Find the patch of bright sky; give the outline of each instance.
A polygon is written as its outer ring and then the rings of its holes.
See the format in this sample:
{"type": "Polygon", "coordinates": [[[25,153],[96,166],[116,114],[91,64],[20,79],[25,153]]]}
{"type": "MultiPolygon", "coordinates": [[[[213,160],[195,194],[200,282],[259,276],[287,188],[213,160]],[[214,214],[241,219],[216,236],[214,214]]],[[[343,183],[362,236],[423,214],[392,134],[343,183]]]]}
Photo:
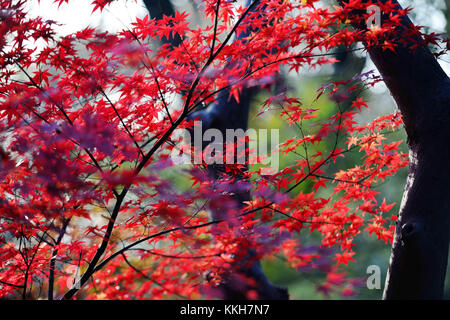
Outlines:
{"type": "MultiPolygon", "coordinates": [[[[57,27],[57,32],[62,35],[66,35],[80,30],[88,26],[112,32],[120,31],[126,27],[130,27],[132,22],[137,18],[143,18],[148,12],[143,4],[142,0],[126,0],[114,1],[101,12],[98,10],[92,14],[92,0],[73,0],[68,3],[63,3],[58,9],[58,4],[55,4],[53,0],[41,0],[40,3],[36,0],[29,0],[26,4],[31,15],[40,16],[44,18],[56,21],[61,25],[57,27]]],[[[409,6],[413,8],[413,15],[411,17],[416,24],[426,26],[430,32],[441,33],[445,31],[447,21],[442,11],[445,7],[445,0],[398,0],[404,7],[409,6]]],[[[445,55],[439,59],[440,64],[449,75],[450,73],[450,55],[445,55]]],[[[185,0],[176,0],[172,2],[181,10],[189,3],[185,0]]],[[[375,67],[371,61],[369,61],[363,71],[373,70],[375,67]]],[[[379,93],[386,90],[385,86],[380,84],[373,89],[379,93]]],[[[243,1],[238,2],[242,5],[243,1]]]]}
{"type": "MultiPolygon", "coordinates": [[[[400,4],[404,7],[410,6],[413,10],[413,15],[412,13],[411,18],[414,23],[425,27],[427,32],[444,33],[446,32],[447,21],[445,16],[442,10],[447,10],[446,5],[444,0],[399,0],[400,4]]],[[[446,73],[450,75],[450,55],[446,53],[446,55],[439,58],[439,62],[446,73]]]]}
{"type": "Polygon", "coordinates": [[[70,34],[78,31],[88,26],[97,28],[101,30],[107,30],[111,32],[116,32],[124,29],[124,26],[129,27],[136,17],[143,18],[148,12],[141,0],[115,1],[110,4],[101,12],[98,10],[92,13],[94,6],[92,6],[92,0],[73,0],[68,3],[63,3],[58,9],[58,4],[55,4],[53,0],[40,0],[40,4],[37,0],[29,0],[26,4],[29,13],[33,16],[40,16],[46,19],[53,20],[61,24],[56,29],[57,33],[64,35],[70,34]]]}

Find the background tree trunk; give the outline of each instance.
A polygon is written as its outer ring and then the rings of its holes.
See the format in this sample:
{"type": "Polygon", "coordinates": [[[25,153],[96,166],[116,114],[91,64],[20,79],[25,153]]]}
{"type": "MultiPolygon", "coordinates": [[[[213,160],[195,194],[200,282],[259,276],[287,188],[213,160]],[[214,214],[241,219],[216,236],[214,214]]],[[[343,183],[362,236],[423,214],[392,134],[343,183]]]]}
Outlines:
{"type": "MultiPolygon", "coordinates": [[[[220,289],[222,298],[229,300],[244,299],[248,299],[248,293],[251,289],[256,291],[259,299],[271,300],[278,299],[288,300],[287,289],[274,286],[266,277],[259,261],[254,259],[255,251],[249,250],[246,254],[246,258],[237,265],[225,276],[224,281],[220,289]],[[247,280],[254,282],[256,286],[246,284],[247,280]]],[[[230,96],[230,90],[228,89],[221,91],[216,98],[216,102],[209,106],[203,110],[195,112],[188,117],[192,120],[195,119],[202,122],[202,130],[213,129],[218,129],[225,138],[227,129],[238,129],[247,130],[250,105],[252,99],[258,91],[256,87],[249,88],[245,87],[239,93],[239,102],[230,96]]],[[[163,15],[174,15],[175,11],[169,0],[144,0],[151,17],[161,19],[163,15]]],[[[236,208],[241,207],[243,202],[250,200],[250,196],[249,192],[237,192],[233,198],[236,203],[236,208]]],[[[209,173],[212,179],[217,179],[224,171],[223,166],[220,165],[208,166],[209,173]]],[[[169,39],[169,43],[177,47],[181,42],[181,38],[176,39],[169,39]]],[[[218,218],[222,212],[211,212],[212,219],[218,218]]],[[[239,38],[244,38],[247,34],[247,32],[240,34],[239,38]]],[[[249,0],[247,6],[252,2],[249,0]]]]}
{"type": "MultiPolygon", "coordinates": [[[[370,56],[383,78],[402,114],[408,138],[411,162],[400,210],[383,297],[385,299],[439,299],[443,297],[444,284],[449,250],[450,228],[450,169],[446,166],[450,160],[450,84],[449,79],[426,45],[413,52],[409,45],[397,41],[395,52],[377,47],[368,49],[370,56]]],[[[402,26],[398,27],[395,34],[398,40],[404,38],[413,25],[409,18],[405,17],[402,22],[402,26]]],[[[413,42],[423,43],[423,39],[418,34],[413,42]]],[[[367,26],[357,25],[359,29],[367,26]]],[[[339,1],[341,5],[348,1],[339,1]]],[[[387,0],[380,0],[380,4],[387,0]]]]}

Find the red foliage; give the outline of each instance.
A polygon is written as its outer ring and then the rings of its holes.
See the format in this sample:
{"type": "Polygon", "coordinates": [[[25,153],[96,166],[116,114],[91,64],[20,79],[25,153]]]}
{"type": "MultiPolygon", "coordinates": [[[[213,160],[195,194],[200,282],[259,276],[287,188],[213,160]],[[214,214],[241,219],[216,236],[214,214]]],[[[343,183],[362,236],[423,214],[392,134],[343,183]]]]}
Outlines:
{"type": "MultiPolygon", "coordinates": [[[[161,19],[136,19],[132,29],[116,33],[99,32],[90,27],[63,38],[53,31],[54,22],[30,17],[23,9],[24,1],[1,1],[0,52],[0,129],[2,137],[0,199],[0,297],[23,295],[36,298],[40,293],[32,288],[53,288],[55,297],[62,297],[74,285],[72,293],[78,298],[130,299],[180,297],[197,298],[205,287],[218,285],[223,274],[252,247],[260,258],[283,254],[290,265],[297,268],[317,264],[321,251],[303,252],[298,233],[307,231],[321,234],[323,247],[336,247],[335,263],[344,264],[355,260],[353,238],[365,230],[386,242],[392,241],[395,220],[389,213],[393,205],[377,201],[374,185],[407,165],[406,155],[399,151],[400,142],[384,143],[384,134],[402,126],[400,114],[387,115],[364,125],[358,125],[354,118],[368,103],[360,96],[349,107],[323,119],[314,105],[304,105],[294,97],[270,97],[262,108],[282,106],[280,116],[293,126],[308,121],[311,131],[280,144],[280,152],[298,156],[295,163],[270,176],[264,176],[258,171],[241,172],[244,177],[242,187],[252,192],[252,200],[239,209],[231,199],[235,186],[227,175],[212,182],[202,164],[179,171],[167,156],[178,141],[169,139],[175,129],[190,127],[185,118],[199,107],[214,101],[215,94],[227,86],[236,98],[244,86],[266,87],[283,66],[296,71],[304,67],[316,67],[336,61],[328,53],[338,46],[363,42],[395,51],[392,32],[405,12],[400,12],[387,2],[382,9],[389,17],[378,30],[358,31],[347,26],[353,9],[367,7],[368,1],[353,1],[344,7],[323,8],[314,1],[261,0],[252,10],[234,7],[233,1],[221,1],[216,27],[216,0],[205,0],[204,12],[213,25],[192,29],[184,12],[161,19]],[[361,153],[359,165],[337,171],[332,170],[351,151],[361,153]],[[177,35],[183,37],[180,45],[174,48],[167,44],[157,48],[148,40],[177,35]],[[222,219],[210,221],[208,210],[220,210],[222,219]],[[191,188],[179,188],[180,178],[193,181],[191,188]],[[252,30],[244,39],[230,40],[231,36],[252,30]],[[182,98],[180,104],[173,103],[175,94],[182,98]],[[171,171],[180,172],[175,183],[171,171]],[[312,188],[297,191],[308,182],[312,188]]],[[[369,73],[343,82],[326,84],[319,89],[317,98],[326,93],[335,96],[340,85],[352,85],[350,90],[358,93],[381,79],[369,73]]],[[[321,290],[344,282],[335,269],[329,269],[329,282],[321,290]]],[[[112,1],[92,1],[93,11],[102,9],[112,1]]],[[[345,287],[343,295],[352,294],[352,287],[345,287]]],[[[428,42],[435,43],[438,38],[427,36],[428,42]]],[[[69,0],[54,0],[60,6],[69,0]]]]}

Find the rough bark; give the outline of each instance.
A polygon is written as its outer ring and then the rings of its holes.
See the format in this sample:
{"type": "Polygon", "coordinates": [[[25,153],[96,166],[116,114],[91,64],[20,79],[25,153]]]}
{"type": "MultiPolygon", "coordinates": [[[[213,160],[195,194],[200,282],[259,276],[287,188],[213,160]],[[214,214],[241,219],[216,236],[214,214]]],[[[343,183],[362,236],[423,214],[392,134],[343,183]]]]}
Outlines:
{"type": "MultiPolygon", "coordinates": [[[[383,78],[402,114],[407,134],[411,162],[400,210],[383,297],[385,299],[442,299],[449,250],[450,228],[450,171],[446,165],[450,160],[450,80],[426,46],[413,51],[408,44],[402,44],[398,42],[398,46],[394,52],[380,48],[368,48],[370,56],[383,78]]],[[[413,23],[406,16],[402,21],[402,26],[398,27],[395,34],[398,40],[404,38],[413,23]]],[[[412,42],[424,42],[418,35],[412,42]]]]}

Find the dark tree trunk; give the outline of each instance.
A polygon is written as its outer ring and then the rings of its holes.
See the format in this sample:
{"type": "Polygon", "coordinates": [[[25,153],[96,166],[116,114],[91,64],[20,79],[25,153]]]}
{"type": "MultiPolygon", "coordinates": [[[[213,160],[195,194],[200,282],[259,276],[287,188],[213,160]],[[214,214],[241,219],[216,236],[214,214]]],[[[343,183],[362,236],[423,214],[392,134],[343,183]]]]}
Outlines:
{"type": "MultiPolygon", "coordinates": [[[[250,249],[246,254],[246,258],[233,268],[225,278],[221,288],[223,298],[229,300],[239,300],[248,299],[248,291],[255,290],[258,295],[258,299],[271,300],[286,300],[289,298],[287,289],[274,286],[266,277],[259,262],[255,257],[256,252],[250,249]],[[257,284],[250,286],[250,282],[257,284]],[[242,267],[244,264],[249,266],[242,267]]],[[[239,102],[230,96],[230,90],[228,89],[222,91],[218,96],[215,103],[211,105],[206,109],[195,113],[190,116],[190,119],[200,119],[202,122],[202,129],[205,130],[214,128],[221,132],[225,138],[227,129],[241,129],[246,132],[248,125],[248,116],[252,99],[258,91],[258,88],[252,87],[249,88],[245,87],[239,93],[239,102]]],[[[250,200],[250,192],[237,192],[233,198],[236,203],[236,207],[241,207],[243,202],[250,200]]],[[[210,174],[213,179],[217,179],[224,171],[222,165],[216,165],[208,167],[210,174]]],[[[211,214],[213,219],[220,218],[221,212],[212,212],[211,214]]],[[[240,35],[238,39],[243,39],[250,33],[250,29],[240,35]]],[[[253,2],[248,0],[247,6],[253,2]]],[[[240,183],[238,178],[236,183],[240,183]]]]}
{"type": "MultiPolygon", "coordinates": [[[[450,171],[446,166],[450,161],[450,83],[449,79],[427,47],[423,47],[413,52],[408,45],[397,42],[398,46],[394,52],[380,48],[368,48],[370,56],[383,78],[402,114],[408,138],[411,163],[402,201],[390,261],[383,298],[388,299],[439,299],[443,297],[446,268],[449,250],[450,228],[450,171]]],[[[406,16],[402,22],[402,26],[397,28],[396,35],[397,39],[405,38],[407,30],[411,30],[412,23],[406,16]]],[[[418,35],[413,42],[424,42],[418,35]]]]}
{"type": "Polygon", "coordinates": [[[426,49],[413,53],[406,48],[399,48],[396,54],[383,52],[379,49],[370,51],[370,55],[386,82],[403,115],[410,149],[410,168],[400,210],[400,215],[396,230],[384,295],[384,299],[431,299],[442,298],[443,293],[449,246],[450,222],[450,171],[445,167],[450,161],[450,84],[448,78],[430,52],[426,49]]]}
{"type": "MultiPolygon", "coordinates": [[[[239,300],[248,299],[248,291],[255,290],[258,295],[258,299],[271,300],[288,300],[288,294],[287,289],[274,286],[267,278],[264,273],[260,264],[259,260],[255,259],[255,252],[250,249],[246,254],[246,258],[237,265],[235,265],[225,277],[223,283],[220,288],[223,298],[227,300],[239,300]],[[249,285],[250,281],[257,285],[249,285]],[[242,267],[249,264],[250,266],[242,267]]],[[[239,95],[239,103],[232,96],[230,99],[230,90],[225,90],[217,97],[216,102],[205,110],[193,114],[190,119],[198,119],[202,121],[202,129],[205,130],[213,128],[220,130],[223,136],[226,136],[226,129],[238,129],[247,130],[248,115],[251,101],[257,91],[257,88],[244,88],[239,95]]],[[[233,199],[236,203],[236,208],[241,207],[243,202],[250,200],[250,192],[236,192],[233,199]]],[[[225,171],[222,165],[214,165],[208,167],[210,175],[213,179],[219,178],[225,171]]],[[[210,212],[213,219],[223,219],[223,212],[210,212]]],[[[236,179],[236,183],[239,184],[239,179],[236,179]]],[[[236,176],[233,178],[240,178],[236,176]]]]}
{"type": "MultiPolygon", "coordinates": [[[[163,15],[168,16],[175,16],[175,10],[170,0],[143,0],[146,7],[149,12],[150,17],[158,20],[163,18],[163,15]]],[[[181,38],[177,33],[174,37],[171,33],[168,37],[169,38],[163,37],[159,40],[161,44],[169,43],[174,46],[178,46],[181,42],[181,38]]]]}

